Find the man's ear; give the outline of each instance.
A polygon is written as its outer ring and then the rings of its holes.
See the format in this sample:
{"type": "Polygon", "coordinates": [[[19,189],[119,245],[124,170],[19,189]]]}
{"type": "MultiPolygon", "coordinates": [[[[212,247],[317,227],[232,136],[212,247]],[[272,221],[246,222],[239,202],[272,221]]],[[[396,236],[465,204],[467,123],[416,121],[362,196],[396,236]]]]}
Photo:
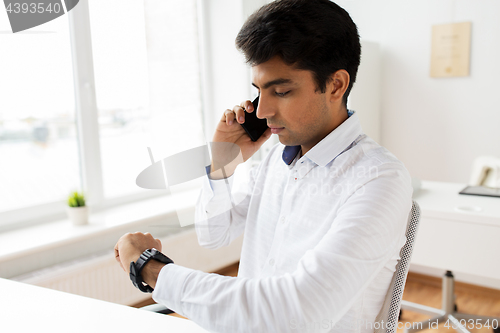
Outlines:
{"type": "Polygon", "coordinates": [[[349,85],[350,81],[350,75],[345,69],[341,69],[335,72],[336,73],[331,74],[330,79],[327,84],[327,93],[329,93],[331,102],[335,102],[339,101],[342,102],[345,93],[349,85]]]}

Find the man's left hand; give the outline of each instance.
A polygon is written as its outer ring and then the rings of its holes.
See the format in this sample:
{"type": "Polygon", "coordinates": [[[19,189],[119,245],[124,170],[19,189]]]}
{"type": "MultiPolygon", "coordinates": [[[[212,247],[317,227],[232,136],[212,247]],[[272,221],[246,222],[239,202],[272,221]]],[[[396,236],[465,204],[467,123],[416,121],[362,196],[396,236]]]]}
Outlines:
{"type": "Polygon", "coordinates": [[[130,264],[132,261],[136,262],[137,260],[144,251],[148,249],[155,248],[159,251],[163,250],[162,249],[162,245],[160,240],[155,238],[149,233],[145,233],[138,232],[134,233],[128,233],[121,237],[118,241],[114,248],[115,254],[115,258],[118,262],[124,271],[128,274],[130,273],[130,264]]]}

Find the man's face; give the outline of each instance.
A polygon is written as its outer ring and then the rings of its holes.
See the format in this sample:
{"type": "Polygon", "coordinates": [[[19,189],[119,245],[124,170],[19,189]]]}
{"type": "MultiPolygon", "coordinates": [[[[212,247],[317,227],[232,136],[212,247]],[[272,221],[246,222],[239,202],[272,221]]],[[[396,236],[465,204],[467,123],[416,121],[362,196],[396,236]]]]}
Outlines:
{"type": "Polygon", "coordinates": [[[317,89],[312,72],[307,70],[298,70],[284,63],[280,57],[275,57],[266,62],[252,67],[252,84],[260,91],[260,98],[257,113],[257,118],[266,118],[268,126],[271,127],[273,133],[278,135],[281,143],[285,145],[301,145],[303,154],[311,148],[333,130],[335,121],[328,93],[322,93],[317,89]]]}

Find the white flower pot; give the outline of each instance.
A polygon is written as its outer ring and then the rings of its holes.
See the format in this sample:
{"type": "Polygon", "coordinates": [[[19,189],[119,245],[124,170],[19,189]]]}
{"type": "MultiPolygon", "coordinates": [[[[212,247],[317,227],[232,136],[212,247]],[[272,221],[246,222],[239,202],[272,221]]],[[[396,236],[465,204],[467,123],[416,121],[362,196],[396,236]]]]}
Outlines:
{"type": "Polygon", "coordinates": [[[73,225],[83,225],[88,224],[88,206],[78,207],[72,207],[66,206],[68,216],[73,225]]]}

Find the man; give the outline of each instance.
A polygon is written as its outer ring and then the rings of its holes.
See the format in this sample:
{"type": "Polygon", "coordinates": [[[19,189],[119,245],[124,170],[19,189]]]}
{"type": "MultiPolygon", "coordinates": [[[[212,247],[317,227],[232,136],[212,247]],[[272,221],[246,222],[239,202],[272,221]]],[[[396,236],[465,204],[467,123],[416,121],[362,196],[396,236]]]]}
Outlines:
{"type": "MultiPolygon", "coordinates": [[[[400,250],[405,241],[404,233],[411,204],[412,187],[409,174],[401,162],[363,133],[355,112],[346,110],[347,98],[355,79],[360,57],[359,38],[355,24],[344,10],[329,0],[281,0],[264,6],[249,18],[237,36],[236,45],[245,55],[252,68],[252,83],[259,90],[260,101],[256,111],[249,100],[225,111],[216,129],[213,141],[234,143],[240,147],[242,160],[248,160],[273,133],[278,135],[280,141],[258,167],[251,171],[244,198],[235,204],[225,187],[232,184],[234,166],[225,166],[225,176],[214,167],[197,204],[196,229],[200,245],[211,248],[224,246],[245,232],[238,277],[225,277],[193,270],[173,264],[164,264],[154,260],[147,263],[142,272],[143,280],[154,289],[153,299],[213,332],[373,332],[373,322],[380,310],[394,272],[400,250]],[[245,117],[244,109],[266,119],[270,127],[258,141],[252,142],[241,127],[245,117]]],[[[115,247],[123,268],[137,259],[144,250],[152,247],[161,248],[161,244],[150,235],[139,234],[123,236],[115,247]]]]}

